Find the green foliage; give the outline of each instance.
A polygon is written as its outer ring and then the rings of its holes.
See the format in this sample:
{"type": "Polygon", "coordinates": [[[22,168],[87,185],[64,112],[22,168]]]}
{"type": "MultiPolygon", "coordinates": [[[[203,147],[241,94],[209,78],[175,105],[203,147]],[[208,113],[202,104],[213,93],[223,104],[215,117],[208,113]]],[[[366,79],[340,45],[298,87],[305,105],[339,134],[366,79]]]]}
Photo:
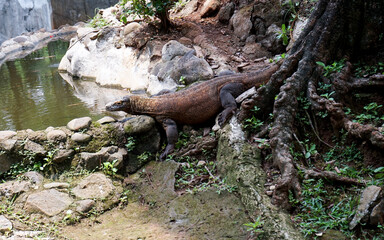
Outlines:
{"type": "Polygon", "coordinates": [[[130,136],[131,137],[127,137],[127,143],[125,145],[126,148],[128,152],[129,152],[133,151],[136,145],[134,137],[130,136]]]}
{"type": "Polygon", "coordinates": [[[355,121],[359,123],[363,123],[372,122],[376,124],[381,123],[379,122],[384,121],[384,116],[379,114],[379,109],[382,108],[382,105],[378,105],[376,102],[372,102],[365,106],[364,107],[364,112],[359,115],[355,117],[355,121]]]}
{"type": "Polygon", "coordinates": [[[377,64],[373,65],[369,65],[360,63],[356,64],[356,66],[354,70],[354,75],[359,78],[363,77],[367,77],[376,74],[384,74],[384,62],[378,62],[377,64]]]}
{"type": "Polygon", "coordinates": [[[121,16],[121,20],[123,23],[127,23],[127,16],[138,16],[148,21],[150,18],[155,16],[159,18],[163,24],[168,21],[169,21],[168,16],[168,12],[172,6],[174,1],[172,0],[149,0],[151,1],[143,0],[120,0],[120,4],[123,8],[123,15],[121,16]]]}
{"type": "Polygon", "coordinates": [[[262,229],[264,224],[263,220],[262,222],[260,216],[258,216],[254,222],[245,223],[244,226],[248,227],[247,228],[247,230],[249,233],[250,231],[252,236],[257,236],[264,232],[262,229]]]}
{"type": "Polygon", "coordinates": [[[147,160],[151,157],[151,153],[147,152],[144,152],[137,157],[140,161],[141,162],[143,163],[149,161],[147,160]]]}
{"type": "Polygon", "coordinates": [[[279,39],[282,39],[283,43],[284,46],[288,45],[289,41],[290,26],[286,27],[286,26],[287,25],[283,24],[282,23],[281,30],[282,31],[278,32],[280,34],[276,37],[279,39]]]}
{"type": "Polygon", "coordinates": [[[307,179],[303,181],[302,190],[302,197],[301,201],[294,201],[294,204],[299,204],[299,214],[295,217],[295,221],[298,222],[301,231],[306,237],[313,236],[315,233],[322,232],[328,229],[336,229],[345,232],[349,231],[348,227],[351,218],[354,214],[354,209],[357,202],[353,196],[347,196],[343,190],[344,189],[326,189],[323,180],[307,179]]]}
{"type": "Polygon", "coordinates": [[[258,119],[255,115],[261,109],[256,106],[251,110],[253,113],[253,115],[251,117],[244,120],[244,125],[245,129],[249,130],[250,131],[259,131],[261,127],[262,125],[263,127],[264,122],[258,119]]]}
{"type": "Polygon", "coordinates": [[[115,165],[116,165],[116,164],[118,160],[116,159],[111,162],[103,162],[102,169],[103,173],[110,176],[115,176],[115,174],[116,174],[118,170],[115,165]]]}
{"type": "Polygon", "coordinates": [[[324,68],[324,76],[327,77],[332,73],[336,72],[340,72],[344,66],[345,64],[345,59],[343,59],[337,62],[336,61],[334,62],[330,65],[326,65],[322,62],[319,61],[315,63],[319,65],[324,68]]]}
{"type": "Polygon", "coordinates": [[[89,25],[94,28],[101,28],[108,25],[108,23],[106,19],[104,19],[100,13],[98,13],[90,20],[89,25]]]}

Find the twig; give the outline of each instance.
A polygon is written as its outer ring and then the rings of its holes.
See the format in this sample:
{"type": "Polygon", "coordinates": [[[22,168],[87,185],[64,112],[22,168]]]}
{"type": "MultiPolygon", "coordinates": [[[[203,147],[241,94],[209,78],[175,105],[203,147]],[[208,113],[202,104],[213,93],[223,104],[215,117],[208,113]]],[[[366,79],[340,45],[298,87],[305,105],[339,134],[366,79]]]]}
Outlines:
{"type": "Polygon", "coordinates": [[[332,146],[321,139],[314,127],[313,123],[312,122],[309,114],[308,111],[305,111],[306,114],[309,120],[310,125],[314,133],[320,142],[321,142],[328,146],[328,147],[333,148],[333,146],[332,146]]]}

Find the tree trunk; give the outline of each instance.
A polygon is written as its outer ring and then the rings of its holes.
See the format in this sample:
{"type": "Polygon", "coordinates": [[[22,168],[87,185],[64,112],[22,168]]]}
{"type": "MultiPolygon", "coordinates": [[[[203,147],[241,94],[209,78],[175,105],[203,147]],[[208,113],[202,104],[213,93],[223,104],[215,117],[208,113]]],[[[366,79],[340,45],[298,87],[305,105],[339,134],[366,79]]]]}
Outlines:
{"type": "MultiPolygon", "coordinates": [[[[255,105],[267,112],[273,111],[274,121],[270,134],[273,160],[275,165],[280,169],[281,175],[273,196],[273,202],[284,208],[289,208],[288,197],[289,191],[293,191],[297,197],[301,195],[301,188],[298,176],[296,164],[290,151],[295,133],[294,124],[298,106],[297,98],[301,94],[307,97],[313,111],[327,111],[334,129],[343,128],[357,137],[362,138],[381,148],[384,148],[384,135],[374,127],[351,122],[343,111],[343,105],[339,102],[320,96],[317,92],[318,83],[323,80],[322,73],[323,69],[315,63],[319,61],[328,64],[332,61],[339,60],[343,58],[347,61],[356,60],[359,56],[364,55],[383,53],[384,39],[384,14],[384,2],[380,0],[319,0],[317,5],[300,37],[294,44],[280,68],[272,77],[268,84],[258,89],[257,93],[250,99],[243,102],[239,118],[244,118],[255,105]]],[[[340,74],[337,81],[343,81],[342,85],[349,80],[351,70],[350,63],[346,66],[340,74]]],[[[343,92],[336,90],[341,88],[335,87],[335,96],[342,96],[343,92]]]]}

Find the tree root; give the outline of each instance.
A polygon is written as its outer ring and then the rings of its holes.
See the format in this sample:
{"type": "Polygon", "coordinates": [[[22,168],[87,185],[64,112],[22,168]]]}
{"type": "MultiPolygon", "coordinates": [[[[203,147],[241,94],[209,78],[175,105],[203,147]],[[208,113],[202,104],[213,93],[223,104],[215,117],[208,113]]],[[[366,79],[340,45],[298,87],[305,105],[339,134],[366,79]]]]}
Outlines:
{"type": "MultiPolygon", "coordinates": [[[[316,61],[328,62],[332,59],[339,59],[343,57],[353,55],[356,48],[356,44],[360,39],[354,28],[359,26],[359,20],[364,17],[361,12],[355,10],[361,8],[367,11],[362,1],[319,0],[318,4],[311,16],[306,27],[299,38],[294,44],[279,70],[274,74],[266,85],[258,89],[251,99],[247,99],[242,103],[240,112],[238,116],[241,121],[250,116],[250,111],[255,106],[259,107],[264,114],[272,112],[273,107],[274,122],[270,131],[270,140],[274,165],[278,167],[281,173],[271,202],[284,208],[289,208],[288,195],[290,190],[298,197],[301,193],[301,187],[299,182],[296,164],[290,151],[292,145],[294,133],[294,124],[298,106],[297,98],[301,92],[307,92],[307,97],[312,104],[312,109],[317,110],[321,109],[327,111],[335,128],[344,128],[353,135],[371,141],[372,144],[383,148],[384,138],[378,129],[372,126],[355,123],[348,119],[342,109],[342,104],[338,103],[331,99],[320,97],[316,92],[316,83],[321,77],[321,68],[317,66],[316,61]]],[[[326,176],[338,181],[360,184],[356,181],[342,178],[330,172],[317,173],[309,170],[307,176],[326,176]]],[[[344,92],[350,89],[362,87],[368,83],[364,81],[353,81],[345,88],[344,92]]],[[[344,79],[339,79],[345,83],[351,74],[351,65],[344,73],[344,79]]],[[[334,88],[345,87],[341,84],[335,84],[334,88]]],[[[380,79],[378,76],[376,84],[381,86],[380,79]]],[[[339,93],[343,92],[343,88],[337,89],[339,93]]]]}
{"type": "Polygon", "coordinates": [[[305,175],[305,179],[314,178],[320,178],[325,179],[336,182],[345,184],[352,185],[365,186],[366,184],[366,182],[351,178],[341,176],[334,172],[328,171],[320,171],[305,169],[301,169],[303,170],[305,175]]]}

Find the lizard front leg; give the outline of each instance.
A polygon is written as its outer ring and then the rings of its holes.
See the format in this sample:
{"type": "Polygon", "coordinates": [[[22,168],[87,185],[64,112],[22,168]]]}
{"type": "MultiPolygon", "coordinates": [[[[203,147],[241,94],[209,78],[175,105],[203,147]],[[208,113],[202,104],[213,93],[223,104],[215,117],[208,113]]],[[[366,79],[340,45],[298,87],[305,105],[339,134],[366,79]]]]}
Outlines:
{"type": "Polygon", "coordinates": [[[174,148],[176,143],[178,139],[178,134],[177,125],[175,121],[171,119],[165,119],[161,121],[163,127],[166,133],[167,139],[167,145],[165,150],[160,156],[160,160],[163,161],[167,156],[168,155],[174,151],[174,148]]]}
{"type": "Polygon", "coordinates": [[[221,128],[229,118],[232,117],[235,112],[237,108],[237,106],[235,98],[245,91],[244,89],[244,85],[241,83],[227,83],[220,91],[220,98],[221,104],[224,109],[219,115],[218,118],[218,123],[221,128]]]}

